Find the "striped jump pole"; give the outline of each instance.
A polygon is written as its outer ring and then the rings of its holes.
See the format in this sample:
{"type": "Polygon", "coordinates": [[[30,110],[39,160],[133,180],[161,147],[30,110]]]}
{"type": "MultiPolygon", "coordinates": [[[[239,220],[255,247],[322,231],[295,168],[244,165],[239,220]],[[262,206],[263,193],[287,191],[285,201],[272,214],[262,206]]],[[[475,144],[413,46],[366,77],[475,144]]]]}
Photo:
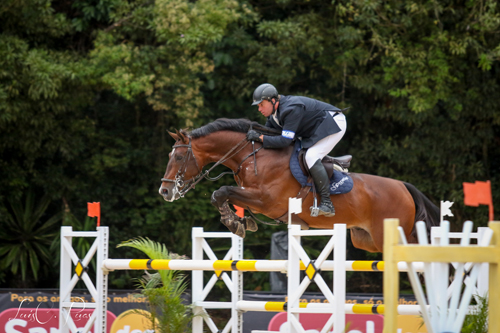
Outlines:
{"type": "MultiPolygon", "coordinates": [[[[103,269],[108,271],[121,270],[182,270],[189,271],[196,270],[221,272],[226,271],[259,272],[278,272],[287,273],[288,260],[181,260],[175,259],[171,260],[155,259],[107,259],[103,261],[103,269]]],[[[345,261],[345,271],[368,272],[384,272],[384,261],[371,261],[357,260],[355,261],[345,261]]],[[[334,271],[334,260],[325,260],[319,268],[322,271],[334,271]]],[[[406,263],[400,262],[397,269],[401,272],[408,272],[408,267],[406,263]]],[[[423,271],[424,267],[423,263],[414,263],[416,271],[423,271]]],[[[306,270],[306,266],[303,261],[300,261],[300,270],[306,270]]]]}
{"type": "MultiPolygon", "coordinates": [[[[287,312],[287,302],[276,302],[254,301],[240,301],[236,304],[240,311],[274,312],[287,312]]],[[[385,312],[385,308],[384,304],[344,304],[344,310],[346,314],[378,314],[383,315],[385,312]]],[[[299,302],[300,313],[320,313],[331,314],[331,304],[325,303],[311,303],[299,302]]],[[[421,310],[419,305],[397,305],[397,311],[399,315],[421,315],[421,310]]]]}

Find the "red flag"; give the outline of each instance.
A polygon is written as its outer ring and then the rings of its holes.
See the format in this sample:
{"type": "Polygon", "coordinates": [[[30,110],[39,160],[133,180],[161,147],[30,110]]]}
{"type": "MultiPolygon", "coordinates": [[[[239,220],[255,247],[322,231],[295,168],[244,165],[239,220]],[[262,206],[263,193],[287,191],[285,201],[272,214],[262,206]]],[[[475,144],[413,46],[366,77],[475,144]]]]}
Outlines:
{"type": "Polygon", "coordinates": [[[233,205],[236,210],[236,215],[241,218],[245,217],[244,216],[244,208],[236,206],[237,205],[233,205]]]}
{"type": "Polygon", "coordinates": [[[491,183],[489,180],[485,182],[477,181],[474,183],[463,183],[464,197],[464,204],[470,206],[476,207],[480,205],[489,205],[489,220],[492,221],[494,217],[493,210],[493,206],[491,188],[491,183]]]}
{"type": "Polygon", "coordinates": [[[93,203],[88,203],[88,216],[91,217],[97,217],[97,225],[99,228],[100,224],[100,202],[95,202],[93,203]]]}

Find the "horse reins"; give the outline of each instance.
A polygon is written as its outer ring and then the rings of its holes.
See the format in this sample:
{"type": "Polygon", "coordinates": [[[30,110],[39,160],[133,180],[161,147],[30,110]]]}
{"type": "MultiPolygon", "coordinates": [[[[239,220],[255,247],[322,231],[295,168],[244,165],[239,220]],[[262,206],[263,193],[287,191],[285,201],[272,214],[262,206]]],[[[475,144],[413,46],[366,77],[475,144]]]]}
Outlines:
{"type": "Polygon", "coordinates": [[[174,183],[179,193],[180,197],[184,197],[187,192],[192,189],[204,178],[205,178],[211,181],[216,181],[226,174],[231,174],[236,175],[239,173],[242,163],[249,157],[256,154],[262,147],[255,150],[254,148],[252,153],[243,159],[237,169],[236,173],[232,171],[230,172],[226,171],[214,178],[209,177],[209,172],[219,165],[223,163],[238,153],[247,146],[250,142],[245,138],[236,145],[230,150],[210,168],[203,173],[199,166],[193,151],[191,143],[191,139],[189,136],[189,144],[178,144],[173,146],[172,148],[176,148],[187,147],[188,149],[186,154],[183,159],[182,165],[179,169],[174,180],[163,178],[160,180],[163,182],[169,182],[174,183]],[[190,179],[188,185],[190,185],[184,189],[180,189],[186,186],[183,179],[188,167],[188,163],[192,156],[194,160],[197,168],[198,174],[190,179]]]}

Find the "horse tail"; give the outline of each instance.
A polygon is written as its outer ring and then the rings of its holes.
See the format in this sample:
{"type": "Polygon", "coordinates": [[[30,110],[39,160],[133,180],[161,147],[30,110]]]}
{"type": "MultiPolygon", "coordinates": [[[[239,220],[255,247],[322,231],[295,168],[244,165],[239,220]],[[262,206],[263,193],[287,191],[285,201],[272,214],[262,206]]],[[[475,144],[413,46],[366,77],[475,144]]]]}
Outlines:
{"type": "Polygon", "coordinates": [[[440,211],[438,207],[434,204],[421,192],[413,185],[409,183],[404,182],[405,186],[411,195],[414,201],[415,207],[415,214],[414,225],[412,230],[411,235],[415,239],[417,239],[415,224],[418,221],[423,221],[426,223],[427,233],[430,238],[430,231],[432,226],[439,226],[440,222],[440,211]]]}

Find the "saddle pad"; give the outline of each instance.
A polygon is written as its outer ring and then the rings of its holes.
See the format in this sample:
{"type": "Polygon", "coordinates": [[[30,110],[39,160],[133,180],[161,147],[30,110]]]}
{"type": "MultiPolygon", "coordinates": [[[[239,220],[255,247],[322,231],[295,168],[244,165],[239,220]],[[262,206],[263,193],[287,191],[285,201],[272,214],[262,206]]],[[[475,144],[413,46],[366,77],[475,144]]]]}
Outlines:
{"type": "MultiPolygon", "coordinates": [[[[335,170],[330,180],[330,194],[340,194],[347,193],[351,191],[353,187],[353,181],[351,177],[346,173],[335,170]]],[[[299,164],[298,156],[301,149],[301,145],[299,140],[297,140],[294,146],[294,149],[290,161],[290,169],[293,175],[298,182],[303,186],[312,186],[312,184],[307,182],[307,176],[303,173],[301,168],[299,164]]]]}

